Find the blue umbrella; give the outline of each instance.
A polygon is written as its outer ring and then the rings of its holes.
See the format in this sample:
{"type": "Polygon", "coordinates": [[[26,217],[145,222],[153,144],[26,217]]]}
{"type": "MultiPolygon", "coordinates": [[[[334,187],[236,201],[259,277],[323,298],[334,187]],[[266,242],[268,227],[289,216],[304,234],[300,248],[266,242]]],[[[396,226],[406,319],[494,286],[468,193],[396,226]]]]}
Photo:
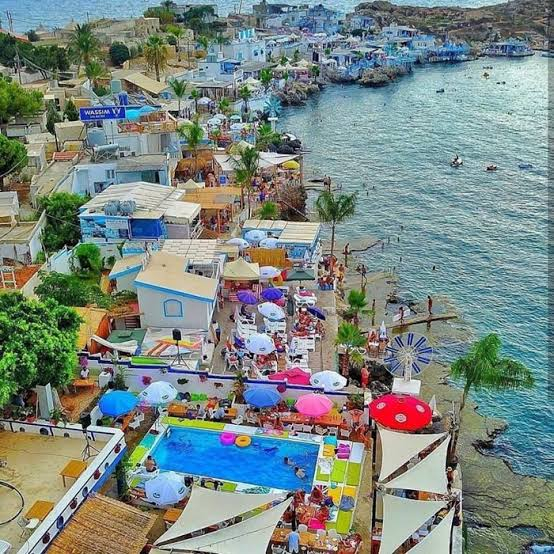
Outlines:
{"type": "Polygon", "coordinates": [[[241,303],[246,304],[252,305],[257,304],[258,301],[256,296],[253,292],[246,290],[242,290],[244,291],[239,291],[237,294],[237,298],[241,303]]]}
{"type": "Polygon", "coordinates": [[[283,293],[280,289],[273,287],[275,288],[267,288],[262,291],[261,295],[264,300],[272,302],[279,300],[283,297],[283,293]]]}
{"type": "Polygon", "coordinates": [[[272,407],[279,403],[281,399],[280,394],[274,390],[270,389],[254,388],[245,391],[244,396],[247,403],[258,408],[272,407]]]}
{"type": "Polygon", "coordinates": [[[327,318],[322,310],[315,306],[309,306],[307,309],[308,312],[317,318],[321,320],[325,320],[327,318]]]}
{"type": "Polygon", "coordinates": [[[104,394],[99,401],[99,407],[103,415],[111,417],[117,417],[129,413],[138,405],[139,401],[138,397],[129,392],[117,390],[104,394]]]}

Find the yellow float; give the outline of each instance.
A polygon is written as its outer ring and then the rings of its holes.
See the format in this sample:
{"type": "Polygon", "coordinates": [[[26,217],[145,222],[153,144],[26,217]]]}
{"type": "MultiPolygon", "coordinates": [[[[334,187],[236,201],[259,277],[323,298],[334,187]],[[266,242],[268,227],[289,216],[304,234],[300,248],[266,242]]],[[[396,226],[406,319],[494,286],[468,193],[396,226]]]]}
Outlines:
{"type": "Polygon", "coordinates": [[[251,443],[251,437],[246,435],[241,435],[236,438],[235,443],[236,447],[244,448],[250,445],[251,443]]]}

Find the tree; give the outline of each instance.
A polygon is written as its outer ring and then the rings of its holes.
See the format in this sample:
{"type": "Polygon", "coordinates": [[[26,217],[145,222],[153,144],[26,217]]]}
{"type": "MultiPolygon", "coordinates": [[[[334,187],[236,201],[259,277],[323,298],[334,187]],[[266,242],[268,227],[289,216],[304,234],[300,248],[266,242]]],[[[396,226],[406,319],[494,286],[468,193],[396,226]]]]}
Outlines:
{"type": "Polygon", "coordinates": [[[199,90],[197,89],[193,89],[190,94],[190,97],[194,100],[195,106],[195,112],[198,113],[198,101],[201,97],[201,94],[199,90]]]}
{"type": "Polygon", "coordinates": [[[55,252],[64,246],[72,247],[78,243],[81,237],[79,221],[78,215],[79,211],[79,207],[85,203],[87,199],[81,196],[64,192],[54,193],[46,197],[41,197],[39,201],[40,207],[45,210],[47,218],[45,229],[42,237],[43,245],[47,252],[55,252]]]}
{"type": "Polygon", "coordinates": [[[217,33],[215,41],[219,48],[219,50],[220,54],[223,50],[223,46],[224,46],[230,43],[230,39],[221,33],[217,33]]]}
{"type": "Polygon", "coordinates": [[[64,108],[64,118],[65,118],[69,121],[77,121],[79,118],[79,113],[72,99],[69,99],[66,103],[65,107],[64,108]]]}
{"type": "Polygon", "coordinates": [[[175,39],[176,43],[176,48],[178,57],[178,61],[181,61],[181,56],[180,43],[181,39],[185,36],[185,32],[183,28],[177,25],[168,25],[166,31],[175,39]]]}
{"type": "Polygon", "coordinates": [[[279,190],[280,217],[285,220],[298,221],[305,221],[309,219],[305,214],[306,213],[307,193],[305,188],[302,184],[288,183],[281,186],[279,190]]]}
{"type": "Polygon", "coordinates": [[[0,295],[0,406],[8,404],[13,394],[22,389],[26,390],[38,385],[50,384],[55,387],[64,386],[71,382],[77,362],[76,347],[77,334],[81,320],[74,310],[61,306],[53,300],[41,301],[26,298],[17,291],[0,295]]]}
{"type": "Polygon", "coordinates": [[[347,298],[348,306],[345,316],[351,318],[355,325],[359,325],[359,318],[361,314],[367,315],[372,313],[372,310],[367,308],[368,304],[365,292],[360,290],[352,289],[349,293],[347,298]]]}
{"type": "Polygon", "coordinates": [[[259,153],[257,149],[253,147],[244,147],[241,151],[237,158],[233,157],[232,162],[234,168],[235,180],[241,188],[242,192],[246,191],[247,197],[247,217],[250,218],[251,211],[250,200],[250,195],[252,188],[252,181],[258,172],[259,166],[259,153]]]}
{"type": "Polygon", "coordinates": [[[239,92],[239,96],[243,101],[243,105],[242,110],[243,114],[247,116],[249,111],[249,105],[248,103],[251,97],[252,97],[252,93],[248,85],[244,85],[240,87],[239,92]]]}
{"type": "Polygon", "coordinates": [[[288,56],[283,55],[280,59],[280,65],[284,65],[283,66],[287,65],[288,61],[289,61],[287,57],[288,56]]]}
{"type": "Polygon", "coordinates": [[[260,81],[264,88],[265,92],[269,90],[271,83],[273,79],[273,73],[271,69],[267,68],[263,68],[260,72],[260,81]]]}
{"type": "Polygon", "coordinates": [[[39,38],[35,30],[31,29],[26,33],[27,37],[30,42],[36,42],[40,39],[39,38]]]}
{"type": "Polygon", "coordinates": [[[14,82],[7,78],[0,76],[0,124],[8,123],[13,118],[26,117],[33,116],[40,112],[43,107],[43,95],[38,91],[28,91],[22,88],[19,84],[14,82]]]}
{"type": "Polygon", "coordinates": [[[47,117],[46,128],[51,134],[56,135],[55,124],[63,121],[55,105],[54,101],[49,101],[47,104],[47,117]]]}
{"type": "Polygon", "coordinates": [[[9,139],[0,133],[0,191],[3,191],[4,179],[11,173],[24,168],[27,163],[27,152],[25,147],[23,144],[16,140],[9,139]]]}
{"type": "Polygon", "coordinates": [[[189,150],[192,152],[194,160],[194,176],[195,178],[198,171],[198,148],[204,137],[204,130],[196,118],[194,121],[185,124],[178,127],[177,131],[180,137],[186,140],[189,150]]]}
{"type": "Polygon", "coordinates": [[[315,205],[320,221],[331,225],[331,257],[334,254],[336,226],[354,215],[356,203],[356,193],[350,194],[340,194],[336,197],[332,192],[326,191],[319,195],[316,201],[315,205]]]}
{"type": "Polygon", "coordinates": [[[296,49],[293,54],[293,63],[298,63],[300,60],[300,53],[298,49],[296,49]]]}
{"type": "Polygon", "coordinates": [[[263,220],[276,220],[279,216],[279,208],[277,204],[273,202],[268,201],[263,204],[260,211],[259,217],[263,220]]]}
{"type": "Polygon", "coordinates": [[[335,342],[336,345],[344,347],[344,353],[341,362],[341,374],[344,376],[348,376],[351,363],[359,366],[363,361],[363,355],[358,351],[366,345],[366,339],[357,326],[346,322],[344,322],[339,325],[335,342]]]}
{"type": "Polygon", "coordinates": [[[163,7],[151,7],[147,9],[144,13],[144,17],[149,18],[158,18],[162,26],[168,25],[174,23],[175,19],[175,14],[171,11],[163,7]]]}
{"type": "Polygon", "coordinates": [[[184,81],[175,79],[170,79],[169,84],[170,88],[173,95],[178,101],[178,107],[179,117],[181,114],[181,103],[182,99],[186,96],[188,85],[188,83],[184,81]]]}
{"type": "Polygon", "coordinates": [[[111,307],[112,301],[110,296],[102,292],[98,284],[89,281],[81,278],[77,275],[52,272],[40,272],[41,282],[35,289],[36,295],[43,301],[50,299],[54,300],[61,305],[83,307],[91,304],[95,304],[100,307],[105,308],[111,307]]]}
{"type": "Polygon", "coordinates": [[[264,123],[257,128],[256,137],[256,147],[261,151],[267,151],[271,145],[276,145],[280,143],[281,139],[280,135],[278,133],[274,132],[271,125],[267,123],[264,123]]]}
{"type": "Polygon", "coordinates": [[[94,60],[85,65],[85,73],[87,77],[91,82],[93,90],[94,90],[96,94],[99,89],[99,81],[109,75],[105,66],[99,61],[94,60]]]}
{"type": "Polygon", "coordinates": [[[100,274],[102,267],[102,256],[99,248],[96,244],[90,243],[81,243],[74,249],[73,253],[80,266],[82,272],[92,274],[100,274]]]}
{"type": "Polygon", "coordinates": [[[130,50],[125,44],[118,42],[114,42],[110,47],[109,52],[110,60],[114,66],[120,66],[122,65],[131,58],[130,50]]]}
{"type": "Polygon", "coordinates": [[[310,68],[310,74],[313,79],[316,84],[318,79],[318,78],[320,75],[320,70],[319,66],[314,64],[310,68]]]}
{"type": "Polygon", "coordinates": [[[198,37],[197,42],[200,47],[205,51],[207,52],[209,48],[211,43],[209,38],[207,36],[203,35],[198,37]]]}
{"type": "Polygon", "coordinates": [[[224,97],[219,101],[218,106],[218,108],[219,112],[227,116],[229,115],[232,110],[231,109],[231,104],[229,98],[225,97],[224,97]]]}
{"type": "Polygon", "coordinates": [[[160,82],[160,72],[166,68],[168,59],[168,53],[163,38],[157,35],[150,35],[148,38],[144,47],[144,56],[149,69],[154,69],[156,74],[156,79],[160,82]]]}
{"type": "Polygon", "coordinates": [[[89,64],[92,60],[100,51],[100,44],[97,38],[94,34],[92,27],[88,22],[83,24],[77,24],[73,33],[70,39],[69,46],[74,56],[78,63],[77,75],[79,75],[81,66],[89,64]]]}

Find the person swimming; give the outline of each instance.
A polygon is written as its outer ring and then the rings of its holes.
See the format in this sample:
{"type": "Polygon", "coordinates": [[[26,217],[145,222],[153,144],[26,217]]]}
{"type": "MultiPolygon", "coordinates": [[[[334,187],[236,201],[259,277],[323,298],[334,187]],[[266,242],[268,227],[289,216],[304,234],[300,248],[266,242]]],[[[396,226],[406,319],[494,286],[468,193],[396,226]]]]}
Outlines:
{"type": "Polygon", "coordinates": [[[284,464],[290,466],[294,466],[295,464],[294,460],[291,459],[287,457],[284,457],[283,460],[284,464]]]}
{"type": "Polygon", "coordinates": [[[300,467],[294,467],[294,472],[297,478],[298,477],[300,479],[305,479],[306,477],[306,473],[304,469],[300,467]]]}

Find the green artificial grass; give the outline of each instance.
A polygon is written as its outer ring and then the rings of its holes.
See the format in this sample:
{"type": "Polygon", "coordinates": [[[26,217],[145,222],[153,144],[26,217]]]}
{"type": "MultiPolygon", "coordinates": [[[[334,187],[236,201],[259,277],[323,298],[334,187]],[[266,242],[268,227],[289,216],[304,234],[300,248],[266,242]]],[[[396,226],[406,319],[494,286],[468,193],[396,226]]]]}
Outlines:
{"type": "Polygon", "coordinates": [[[224,482],[223,486],[221,486],[219,490],[226,492],[233,492],[236,490],[237,486],[237,484],[236,483],[228,482],[224,482]]]}
{"type": "Polygon", "coordinates": [[[167,365],[167,362],[159,358],[155,358],[143,356],[133,356],[131,359],[131,363],[135,365],[156,365],[158,366],[163,365],[167,365]]]}
{"type": "Polygon", "coordinates": [[[145,447],[140,445],[138,445],[133,451],[129,458],[129,463],[134,467],[138,462],[139,464],[141,460],[147,452],[149,450],[145,447]]]}
{"type": "Polygon", "coordinates": [[[347,460],[335,460],[331,474],[331,480],[339,483],[343,483],[345,482],[347,466],[347,460]]]}
{"type": "Polygon", "coordinates": [[[317,467],[316,478],[317,481],[328,482],[329,482],[330,478],[330,474],[328,472],[327,474],[321,473],[321,469],[318,465],[317,467]]]}
{"type": "Polygon", "coordinates": [[[350,530],[351,523],[353,515],[353,511],[345,511],[339,510],[336,523],[336,529],[339,534],[348,534],[350,530]]]}
{"type": "Polygon", "coordinates": [[[206,429],[217,430],[223,430],[226,423],[209,421],[199,420],[182,419],[174,417],[163,417],[163,423],[167,425],[179,427],[189,427],[206,429]]]}
{"type": "Polygon", "coordinates": [[[355,486],[359,485],[361,474],[362,465],[359,463],[355,463],[349,462],[348,467],[346,478],[346,482],[348,485],[355,486]]]}

